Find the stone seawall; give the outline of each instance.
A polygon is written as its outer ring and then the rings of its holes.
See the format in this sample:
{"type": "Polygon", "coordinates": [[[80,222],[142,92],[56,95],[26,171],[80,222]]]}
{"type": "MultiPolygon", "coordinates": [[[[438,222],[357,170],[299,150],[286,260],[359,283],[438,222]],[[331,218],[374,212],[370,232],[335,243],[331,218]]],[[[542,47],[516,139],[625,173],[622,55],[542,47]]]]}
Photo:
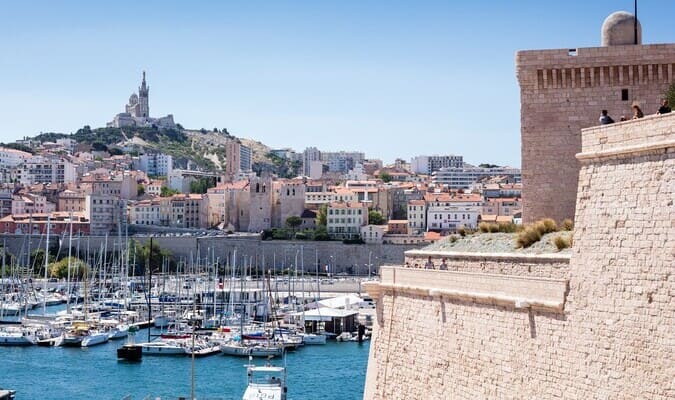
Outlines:
{"type": "MultiPolygon", "coordinates": [[[[328,241],[322,242],[286,241],[263,241],[254,237],[156,237],[152,239],[162,248],[169,250],[174,257],[187,259],[197,256],[198,251],[202,258],[208,253],[224,261],[236,249],[239,261],[246,257],[253,257],[254,265],[262,263],[263,256],[268,267],[276,264],[277,268],[288,268],[296,263],[296,252],[298,268],[304,265],[307,271],[315,271],[317,256],[322,269],[328,264],[333,273],[345,272],[364,275],[368,273],[368,264],[370,259],[372,273],[376,272],[378,267],[383,264],[403,264],[405,251],[418,248],[420,246],[408,245],[371,244],[365,245],[347,245],[340,242],[328,241]]],[[[46,235],[33,235],[30,239],[25,235],[0,235],[0,244],[5,243],[8,251],[17,256],[21,255],[21,263],[26,265],[26,254],[30,244],[31,253],[38,246],[44,250],[46,235]]],[[[81,250],[89,247],[91,251],[96,252],[103,248],[119,249],[120,241],[117,237],[87,236],[73,240],[73,248],[77,248],[78,242],[81,250]]],[[[62,252],[67,252],[69,237],[61,237],[62,252]]],[[[149,241],[149,237],[135,237],[134,239],[143,242],[149,241]]],[[[51,236],[50,242],[56,243],[57,237],[51,236]]]]}
{"type": "Polygon", "coordinates": [[[408,268],[382,267],[381,282],[366,284],[377,305],[364,399],[675,399],[675,207],[675,114],[588,129],[582,132],[583,151],[576,156],[580,163],[574,242],[571,257],[557,254],[532,256],[477,253],[473,254],[414,251],[406,252],[406,261],[423,265],[430,256],[435,266],[445,257],[449,271],[408,268]]]}

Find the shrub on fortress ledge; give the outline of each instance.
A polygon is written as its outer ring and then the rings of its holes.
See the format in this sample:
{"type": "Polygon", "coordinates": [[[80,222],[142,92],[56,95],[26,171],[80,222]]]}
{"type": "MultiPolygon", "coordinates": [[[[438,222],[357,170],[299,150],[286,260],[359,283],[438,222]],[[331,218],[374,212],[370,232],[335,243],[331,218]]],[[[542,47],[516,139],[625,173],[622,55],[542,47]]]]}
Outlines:
{"type": "Polygon", "coordinates": [[[528,226],[517,235],[516,242],[517,248],[526,248],[539,241],[545,234],[558,231],[557,223],[553,219],[547,218],[536,222],[528,226]]]}
{"type": "Polygon", "coordinates": [[[563,249],[572,247],[573,241],[573,240],[572,236],[564,237],[563,235],[559,235],[554,238],[553,241],[554,244],[558,250],[559,251],[563,250],[563,249]]]}

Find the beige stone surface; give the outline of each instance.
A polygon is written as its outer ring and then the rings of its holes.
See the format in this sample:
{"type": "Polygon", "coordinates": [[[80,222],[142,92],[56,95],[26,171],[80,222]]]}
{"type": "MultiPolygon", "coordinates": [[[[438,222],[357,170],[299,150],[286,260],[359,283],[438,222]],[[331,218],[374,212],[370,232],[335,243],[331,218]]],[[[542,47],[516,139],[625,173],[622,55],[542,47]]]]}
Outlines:
{"type": "MultiPolygon", "coordinates": [[[[445,254],[446,261],[457,266],[456,271],[435,271],[408,269],[397,277],[392,276],[398,269],[383,269],[382,284],[369,284],[366,290],[378,299],[364,399],[675,399],[675,188],[675,115],[582,131],[584,147],[578,157],[580,163],[574,244],[569,264],[551,257],[496,256],[445,254]],[[570,280],[563,309],[527,307],[502,301],[485,301],[481,298],[428,290],[432,287],[457,288],[457,271],[470,271],[473,280],[479,283],[485,278],[504,286],[481,286],[480,290],[496,298],[510,292],[526,297],[538,298],[544,295],[536,282],[561,279],[554,276],[542,277],[526,271],[552,271],[555,265],[570,280]],[[531,285],[518,286],[514,275],[531,285]]],[[[431,257],[434,262],[445,255],[408,252],[407,257],[419,260],[431,257]]]]}
{"type": "Polygon", "coordinates": [[[596,126],[602,109],[607,109],[611,117],[618,122],[622,114],[631,119],[633,103],[638,103],[646,115],[654,114],[658,108],[659,102],[670,82],[675,81],[675,44],[654,44],[572,49],[519,51],[516,56],[517,75],[521,90],[521,132],[523,199],[523,217],[526,224],[545,217],[552,217],[558,221],[574,217],[577,181],[580,166],[575,156],[581,149],[581,129],[596,126]],[[622,90],[627,90],[627,100],[622,100],[622,90]]]}

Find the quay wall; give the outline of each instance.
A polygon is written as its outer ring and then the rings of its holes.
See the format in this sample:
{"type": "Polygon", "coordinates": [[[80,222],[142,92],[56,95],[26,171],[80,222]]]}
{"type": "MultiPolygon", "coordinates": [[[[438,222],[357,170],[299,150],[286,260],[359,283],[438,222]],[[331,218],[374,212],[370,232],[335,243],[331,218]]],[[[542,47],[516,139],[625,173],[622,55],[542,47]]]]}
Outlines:
{"type": "MultiPolygon", "coordinates": [[[[238,264],[245,258],[253,257],[253,265],[261,265],[264,257],[266,265],[271,266],[275,264],[278,269],[294,267],[297,253],[298,267],[304,266],[307,271],[312,272],[316,271],[316,260],[318,255],[319,264],[324,273],[327,263],[332,273],[345,272],[364,275],[368,273],[368,264],[370,259],[372,273],[376,272],[378,267],[383,264],[403,264],[405,250],[418,249],[419,245],[368,244],[358,245],[349,245],[334,241],[315,242],[311,241],[263,241],[256,237],[153,237],[153,241],[163,249],[168,249],[176,259],[189,259],[199,254],[203,259],[208,254],[222,261],[231,257],[236,248],[238,264]]],[[[22,264],[27,266],[26,257],[30,242],[31,253],[37,247],[44,249],[46,236],[34,235],[29,239],[27,235],[0,235],[0,244],[5,244],[9,252],[20,258],[22,264]]],[[[107,247],[108,251],[119,248],[124,241],[115,236],[84,236],[80,238],[73,238],[73,250],[79,245],[80,251],[89,248],[93,253],[107,247]]],[[[62,252],[67,252],[69,241],[68,237],[61,237],[62,252]]],[[[144,243],[151,239],[147,235],[132,238],[144,243]]],[[[56,243],[57,237],[51,236],[50,242],[56,243]]]]}
{"type": "Polygon", "coordinates": [[[573,250],[571,256],[547,255],[539,259],[499,254],[427,254],[423,250],[406,252],[406,258],[420,262],[431,256],[436,264],[441,257],[456,268],[446,271],[384,266],[381,271],[381,282],[363,285],[376,301],[376,314],[367,375],[364,399],[675,399],[675,335],[675,125],[675,114],[582,130],[582,152],[576,155],[580,165],[573,250]]]}

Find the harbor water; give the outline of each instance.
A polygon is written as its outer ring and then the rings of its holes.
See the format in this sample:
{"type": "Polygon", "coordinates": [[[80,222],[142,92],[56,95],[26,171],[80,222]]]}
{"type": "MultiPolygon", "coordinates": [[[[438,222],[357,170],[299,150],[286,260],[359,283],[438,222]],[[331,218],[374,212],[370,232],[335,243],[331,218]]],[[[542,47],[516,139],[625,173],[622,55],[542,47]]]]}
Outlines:
{"type": "MultiPolygon", "coordinates": [[[[188,356],[144,356],[141,362],[118,361],[115,350],[123,344],[123,339],[88,348],[46,347],[0,347],[0,388],[17,390],[17,399],[43,400],[104,399],[119,400],[124,398],[144,400],[190,398],[192,361],[188,356]]],[[[328,341],[325,345],[304,346],[295,351],[288,352],[286,358],[288,394],[288,400],[362,400],[369,349],[369,343],[343,342],[328,341]]],[[[247,385],[246,367],[248,359],[218,354],[194,360],[195,399],[241,399],[247,385]]],[[[142,329],[136,333],[136,342],[147,342],[147,329],[142,329]]],[[[271,363],[279,365],[283,363],[282,359],[276,357],[271,363]]],[[[264,359],[254,359],[254,364],[263,365],[264,359]]]]}

